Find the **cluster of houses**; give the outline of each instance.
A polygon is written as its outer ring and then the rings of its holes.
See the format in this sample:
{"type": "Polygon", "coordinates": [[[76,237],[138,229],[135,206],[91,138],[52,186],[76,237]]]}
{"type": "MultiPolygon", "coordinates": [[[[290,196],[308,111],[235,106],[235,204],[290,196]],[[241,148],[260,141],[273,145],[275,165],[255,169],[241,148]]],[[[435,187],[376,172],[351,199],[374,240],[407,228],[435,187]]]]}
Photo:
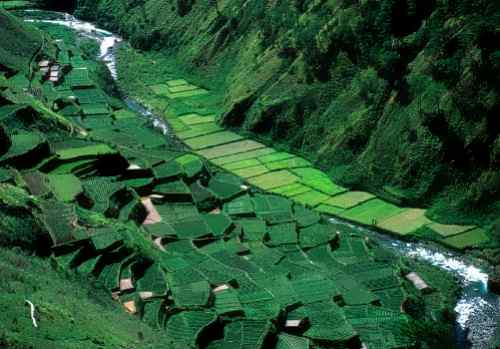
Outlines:
{"type": "Polygon", "coordinates": [[[43,78],[48,80],[55,84],[59,83],[60,80],[62,76],[61,66],[55,62],[52,62],[48,60],[43,60],[39,62],[39,66],[40,70],[43,74],[43,78]]]}

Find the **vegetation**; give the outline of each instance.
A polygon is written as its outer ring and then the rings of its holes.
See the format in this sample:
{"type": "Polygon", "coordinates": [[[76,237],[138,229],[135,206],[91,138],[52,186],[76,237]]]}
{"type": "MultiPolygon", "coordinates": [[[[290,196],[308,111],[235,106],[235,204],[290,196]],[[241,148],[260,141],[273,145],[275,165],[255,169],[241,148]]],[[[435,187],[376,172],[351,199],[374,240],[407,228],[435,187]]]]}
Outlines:
{"type": "MultiPolygon", "coordinates": [[[[361,342],[388,349],[415,344],[415,335],[404,332],[404,325],[418,317],[400,310],[407,297],[420,303],[419,322],[436,321],[449,329],[445,332],[451,339],[450,322],[442,317],[456,302],[457,287],[453,278],[410,260],[401,259],[345,225],[333,225],[307,207],[282,196],[269,194],[244,186],[241,178],[205,163],[202,158],[152,128],[150,123],[114,101],[93,78],[93,62],[84,57],[75,34],[55,25],[41,25],[52,37],[46,37],[58,49],[41,50],[32,73],[6,64],[2,71],[6,83],[0,90],[0,225],[0,267],[4,283],[0,287],[1,316],[0,345],[9,348],[45,347],[64,348],[86,347],[127,348],[218,348],[226,346],[265,348],[299,345],[304,348],[361,346],[361,342]],[[405,276],[409,270],[415,270],[437,290],[430,294],[422,293],[405,276]],[[42,60],[63,68],[59,81],[44,79],[42,60]],[[26,299],[34,304],[38,330],[34,330],[26,299]]],[[[204,93],[186,94],[181,83],[167,84],[172,102],[165,110],[166,118],[185,131],[214,121],[214,100],[205,89],[188,89],[204,93]]],[[[274,188],[302,181],[313,186],[319,195],[340,191],[327,177],[297,158],[280,155],[264,157],[263,171],[286,172],[286,176],[256,177],[263,186],[274,188]]],[[[260,158],[271,154],[262,143],[237,139],[229,132],[210,134],[208,149],[198,140],[199,154],[215,159],[251,152],[260,158]]],[[[158,106],[164,101],[152,95],[150,100],[158,106]]],[[[180,13],[187,15],[192,7],[185,5],[180,13]]],[[[0,10],[0,18],[11,16],[0,10]]]]}
{"type": "Polygon", "coordinates": [[[431,207],[432,216],[448,223],[486,223],[498,213],[499,186],[497,175],[496,147],[498,135],[495,118],[498,113],[499,54],[497,25],[500,11],[498,3],[489,1],[429,1],[422,4],[412,0],[395,0],[351,2],[345,1],[315,1],[237,2],[225,3],[151,0],[136,2],[84,0],[76,14],[98,22],[130,38],[136,48],[156,51],[147,56],[163,69],[183,70],[203,77],[203,82],[224,98],[218,111],[222,124],[249,132],[267,142],[280,143],[287,149],[304,154],[343,185],[379,194],[392,201],[431,207]]]}

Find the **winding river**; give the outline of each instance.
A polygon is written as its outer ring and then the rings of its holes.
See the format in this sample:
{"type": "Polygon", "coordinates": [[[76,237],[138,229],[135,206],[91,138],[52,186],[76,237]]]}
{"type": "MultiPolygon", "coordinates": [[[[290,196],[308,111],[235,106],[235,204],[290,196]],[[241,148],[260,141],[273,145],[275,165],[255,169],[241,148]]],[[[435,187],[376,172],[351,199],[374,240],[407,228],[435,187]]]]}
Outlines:
{"type": "MultiPolygon", "coordinates": [[[[453,252],[441,247],[419,242],[407,242],[398,240],[386,235],[332,218],[331,221],[335,223],[346,224],[365,234],[397,254],[427,262],[452,274],[459,280],[462,287],[462,292],[455,309],[457,316],[455,327],[455,335],[458,348],[486,349],[495,332],[497,324],[500,319],[500,297],[488,291],[488,276],[484,267],[480,267],[461,254],[453,252]]],[[[40,13],[29,19],[38,10],[29,10],[25,12],[27,21],[41,21],[65,26],[73,29],[83,36],[97,40],[100,44],[100,59],[105,62],[113,78],[117,80],[118,74],[116,63],[115,49],[124,40],[108,31],[103,30],[88,22],[81,21],[68,14],[56,13],[50,13],[50,19],[40,19],[40,13]]],[[[160,130],[166,137],[174,138],[167,123],[160,117],[155,115],[146,108],[130,98],[124,97],[123,99],[131,109],[151,120],[154,126],[160,130]]]]}

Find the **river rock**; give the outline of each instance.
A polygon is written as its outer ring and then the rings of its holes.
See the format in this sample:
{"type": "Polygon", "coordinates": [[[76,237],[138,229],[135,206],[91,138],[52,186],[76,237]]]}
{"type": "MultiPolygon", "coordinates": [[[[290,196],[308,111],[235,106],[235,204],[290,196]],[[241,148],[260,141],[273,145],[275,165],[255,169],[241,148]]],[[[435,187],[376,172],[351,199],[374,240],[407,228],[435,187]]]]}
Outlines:
{"type": "Polygon", "coordinates": [[[500,295],[500,270],[497,270],[489,276],[488,283],[488,287],[491,292],[495,293],[500,295]]]}

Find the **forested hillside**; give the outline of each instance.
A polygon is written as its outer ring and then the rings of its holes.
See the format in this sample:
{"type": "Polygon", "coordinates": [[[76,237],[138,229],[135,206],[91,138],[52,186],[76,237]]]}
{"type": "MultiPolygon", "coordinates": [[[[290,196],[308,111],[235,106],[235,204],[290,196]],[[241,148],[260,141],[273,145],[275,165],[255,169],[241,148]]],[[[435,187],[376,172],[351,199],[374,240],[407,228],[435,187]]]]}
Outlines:
{"type": "Polygon", "coordinates": [[[500,193],[499,83],[500,77],[499,2],[454,0],[425,1],[405,0],[361,1],[320,0],[232,1],[152,0],[134,1],[112,0],[80,0],[77,15],[100,23],[128,37],[134,46],[146,50],[157,50],[180,63],[179,69],[203,74],[211,89],[218,89],[225,101],[220,120],[226,126],[238,128],[308,156],[340,182],[351,187],[366,189],[403,204],[432,205],[434,217],[452,221],[480,220],[485,214],[498,213],[500,193]]]}

